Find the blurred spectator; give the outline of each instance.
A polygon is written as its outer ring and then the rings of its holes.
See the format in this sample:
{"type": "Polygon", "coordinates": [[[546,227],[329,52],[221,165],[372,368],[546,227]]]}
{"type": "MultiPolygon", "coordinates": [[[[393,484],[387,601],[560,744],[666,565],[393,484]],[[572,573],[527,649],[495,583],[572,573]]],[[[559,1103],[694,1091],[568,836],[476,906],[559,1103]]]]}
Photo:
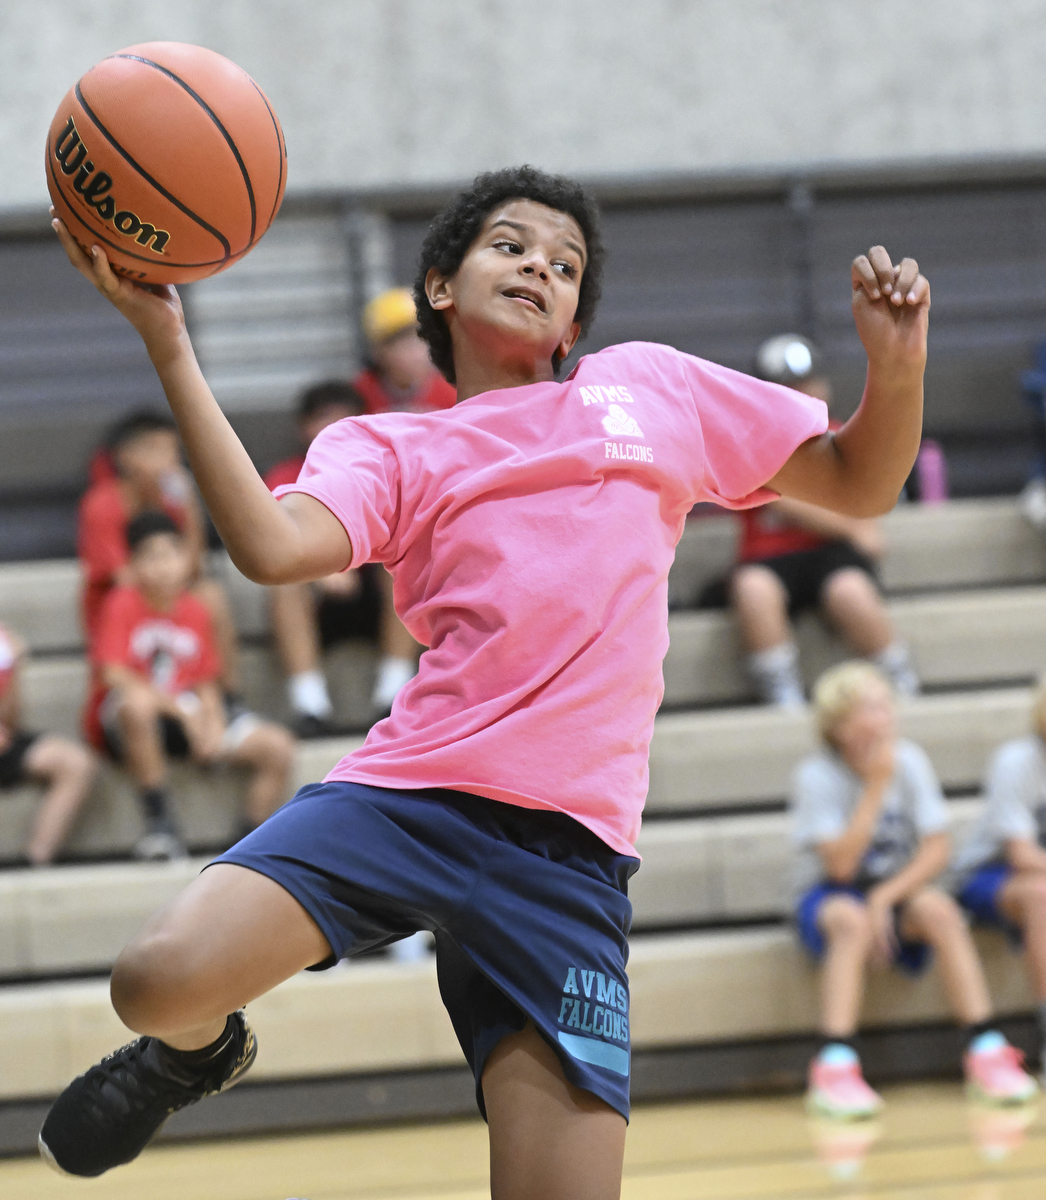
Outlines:
{"type": "MultiPolygon", "coordinates": [[[[393,605],[391,576],[378,564],[368,564],[310,583],[280,585],[270,588],[272,625],[276,648],[286,675],[289,702],[294,714],[296,732],[302,737],[319,737],[339,732],[321,663],[323,650],[345,639],[364,638],[380,641],[382,655],[371,703],[377,712],[389,709],[397,692],[416,672],[417,645],[400,622],[393,605]]],[[[301,452],[271,468],[264,480],[271,489],[295,482],[304,463],[304,451],[321,431],[336,421],[363,413],[363,399],[353,386],[337,381],[317,385],[304,392],[299,401],[297,419],[301,452]]]]}
{"type": "Polygon", "coordinates": [[[867,966],[896,966],[914,976],[926,968],[932,950],[937,953],[947,1001],[966,1032],[965,1075],[970,1092],[995,1103],[1024,1101],[1037,1090],[1034,1080],[1019,1069],[1017,1053],[991,1025],[991,1002],[978,956],[962,912],[950,895],[932,884],[949,863],[948,810],[931,763],[920,747],[897,737],[893,691],[886,676],[869,663],[848,662],[828,670],[814,688],[814,709],[823,749],[800,764],[795,775],[792,799],[793,841],[797,852],[796,921],[802,944],[821,965],[821,1045],[809,1069],[809,1107],[826,1115],[845,1117],[871,1116],[881,1108],[881,1098],[865,1083],[854,1044],[867,966]]]}
{"type": "MultiPolygon", "coordinates": [[[[906,644],[897,637],[877,585],[876,563],[885,547],[878,522],[846,517],[794,499],[783,499],[739,513],[742,527],[737,563],[728,591],[748,656],[748,669],[763,702],[792,707],[804,703],[803,683],[790,618],[809,608],[818,608],[855,653],[871,658],[892,680],[899,693],[911,695],[920,687],[906,644]]],[[[819,371],[819,353],[810,341],[788,333],[762,343],[756,356],[758,377],[791,387],[831,404],[830,383],[819,371]]]]}
{"type": "Polygon", "coordinates": [[[1004,929],[1025,946],[1027,973],[1036,999],[1044,1050],[1042,1066],[1046,1071],[1046,742],[1046,684],[1040,684],[1033,702],[1032,733],[1002,745],[993,755],[987,772],[984,809],[969,839],[955,857],[958,899],[978,923],[1004,929]]]}
{"type": "Polygon", "coordinates": [[[1041,535],[1046,536],[1046,341],[1038,346],[1036,367],[1022,374],[1021,381],[1024,399],[1030,410],[1032,442],[1034,456],[1029,479],[1020,496],[1020,510],[1041,535]]]}
{"type": "Polygon", "coordinates": [[[219,582],[202,577],[203,557],[206,546],[204,517],[191,477],[182,464],[176,425],[168,414],[142,409],[123,417],[112,429],[92,461],[90,486],[80,502],[78,518],[78,554],[84,574],[82,617],[89,649],[93,642],[101,609],[110,590],[129,581],[131,574],[126,529],[129,521],[144,510],[166,511],[182,532],[190,563],[193,592],[210,612],[221,661],[220,682],[232,698],[240,691],[237,636],[228,600],[219,582]]]}
{"type": "Polygon", "coordinates": [[[45,866],[54,860],[91,788],[98,764],[84,747],[64,738],[31,732],[22,727],[20,707],[20,674],[26,646],[10,631],[0,624],[0,788],[8,788],[24,782],[40,782],[47,789],[37,813],[25,854],[31,865],[45,866]]]}
{"type": "Polygon", "coordinates": [[[368,345],[369,365],[352,380],[353,386],[363,399],[365,410],[368,414],[402,410],[420,412],[452,408],[456,401],[456,391],[433,365],[427,345],[417,333],[416,310],[411,292],[405,288],[394,288],[382,293],[367,304],[363,313],[363,326],[368,345]]]}
{"type": "Polygon", "coordinates": [[[87,732],[96,746],[127,767],[138,788],[146,829],[135,850],[137,858],[166,859],[183,856],[186,851],[170,814],[167,758],[190,758],[199,764],[226,763],[250,768],[251,777],[245,802],[245,831],[258,825],[286,799],[294,742],[285,729],[242,710],[229,721],[217,683],[220,665],[211,616],[204,604],[186,587],[193,570],[192,545],[168,513],[145,510],[130,522],[125,533],[131,556],[126,583],[113,589],[102,605],[91,655],[95,678],[86,716],[87,732]]]}

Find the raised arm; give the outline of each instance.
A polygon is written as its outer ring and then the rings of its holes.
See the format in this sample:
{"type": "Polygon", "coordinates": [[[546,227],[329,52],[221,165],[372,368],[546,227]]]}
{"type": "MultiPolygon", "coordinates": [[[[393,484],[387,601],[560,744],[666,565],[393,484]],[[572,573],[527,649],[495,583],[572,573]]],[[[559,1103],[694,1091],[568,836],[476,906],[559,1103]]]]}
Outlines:
{"type": "Polygon", "coordinates": [[[259,583],[275,584],[305,581],[341,571],[351,563],[352,549],[346,532],[338,519],[321,502],[302,494],[292,494],[280,503],[272,496],[212,394],[199,367],[185,325],[181,304],[173,287],[142,287],[114,274],[99,246],[86,255],[59,219],[51,222],[72,264],[127,318],[142,338],[176,420],[194,478],[231,559],[245,576],[259,583]]]}
{"type": "Polygon", "coordinates": [[[896,267],[882,245],[855,259],[852,265],[852,304],[856,326],[869,360],[865,388],[858,410],[839,432],[825,434],[801,445],[767,486],[786,496],[825,507],[852,517],[874,517],[892,509],[918,453],[922,428],[923,382],[931,291],[915,260],[906,258],[896,267]]]}

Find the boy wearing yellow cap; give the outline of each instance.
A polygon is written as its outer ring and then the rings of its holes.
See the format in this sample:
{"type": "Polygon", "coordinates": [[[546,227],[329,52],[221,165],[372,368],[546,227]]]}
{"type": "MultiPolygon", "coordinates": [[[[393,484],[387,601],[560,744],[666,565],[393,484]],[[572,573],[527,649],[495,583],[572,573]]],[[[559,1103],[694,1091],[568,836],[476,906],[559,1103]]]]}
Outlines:
{"type": "Polygon", "coordinates": [[[408,288],[397,287],[383,292],[369,302],[364,309],[362,323],[368,346],[369,365],[356,376],[352,385],[363,398],[368,414],[396,411],[426,412],[452,408],[456,400],[456,390],[432,364],[427,344],[418,336],[415,302],[408,288]]]}

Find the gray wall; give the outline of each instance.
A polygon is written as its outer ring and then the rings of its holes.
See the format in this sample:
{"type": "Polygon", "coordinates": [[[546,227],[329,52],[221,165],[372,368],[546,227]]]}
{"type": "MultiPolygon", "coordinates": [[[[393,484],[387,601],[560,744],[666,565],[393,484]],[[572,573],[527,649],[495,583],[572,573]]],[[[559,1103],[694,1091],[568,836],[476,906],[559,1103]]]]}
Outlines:
{"type": "Polygon", "coordinates": [[[985,155],[1046,154],[1046,0],[605,0],[107,0],[4,0],[0,8],[0,143],[4,148],[0,210],[45,203],[42,148],[48,122],[66,88],[101,56],[138,41],[169,39],[203,43],[235,59],[262,84],[282,117],[290,150],[290,191],[453,182],[482,169],[521,160],[589,177],[657,172],[715,171],[752,165],[985,155]]]}

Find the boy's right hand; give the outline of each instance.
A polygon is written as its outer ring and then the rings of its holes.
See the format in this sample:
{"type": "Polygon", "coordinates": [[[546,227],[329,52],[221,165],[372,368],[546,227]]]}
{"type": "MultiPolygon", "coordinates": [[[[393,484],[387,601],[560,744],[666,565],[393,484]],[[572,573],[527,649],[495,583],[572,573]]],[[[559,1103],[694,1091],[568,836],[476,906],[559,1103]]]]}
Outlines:
{"type": "Polygon", "coordinates": [[[154,363],[173,355],[186,332],[183,310],[177,293],[172,286],[135,284],[113,272],[101,246],[94,245],[89,253],[84,251],[63,222],[56,215],[51,207],[52,225],[71,263],[132,325],[142,338],[154,363]]]}

